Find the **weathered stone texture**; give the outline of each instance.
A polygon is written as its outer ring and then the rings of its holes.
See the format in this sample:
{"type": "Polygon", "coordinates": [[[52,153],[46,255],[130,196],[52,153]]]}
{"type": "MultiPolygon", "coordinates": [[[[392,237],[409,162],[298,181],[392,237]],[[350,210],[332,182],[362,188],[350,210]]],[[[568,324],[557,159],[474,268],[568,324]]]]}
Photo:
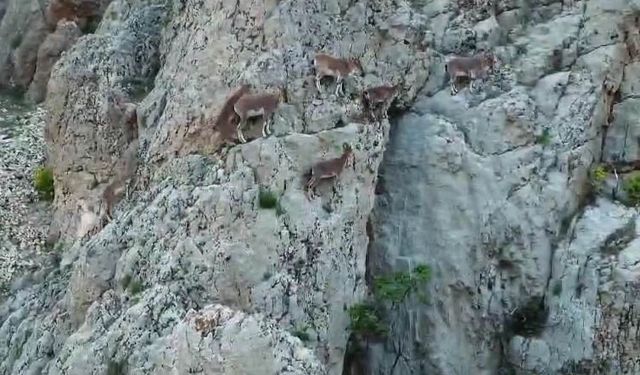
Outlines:
{"type": "Polygon", "coordinates": [[[638,371],[635,335],[637,288],[636,214],[605,197],[594,201],[589,169],[596,161],[638,160],[634,123],[639,38],[636,0],[540,1],[317,1],[115,0],[108,7],[97,34],[81,38],[53,65],[47,91],[48,122],[45,135],[56,184],[52,233],[64,247],[58,263],[47,264],[30,287],[14,291],[0,308],[0,372],[11,373],[87,374],[125,365],[132,374],[204,372],[238,374],[341,374],[349,335],[347,308],[364,299],[370,278],[425,263],[433,268],[427,304],[413,297],[394,307],[389,317],[390,335],[384,343],[371,343],[359,354],[368,374],[513,374],[638,371]],[[289,98],[273,116],[273,136],[261,138],[258,123],[246,126],[247,145],[224,145],[213,123],[228,94],[247,83],[255,92],[285,86],[289,98]],[[444,64],[454,54],[467,55],[483,49],[493,51],[500,61],[497,71],[473,93],[464,85],[456,96],[450,95],[444,64]],[[345,97],[335,97],[333,82],[325,79],[320,94],[314,87],[312,61],[316,51],[360,59],[365,75],[345,79],[345,97]],[[307,201],[302,187],[312,163],[339,155],[344,142],[353,145],[355,159],[334,182],[320,183],[317,200],[307,201]],[[390,121],[373,124],[362,118],[361,89],[387,83],[400,85],[390,121]],[[122,191],[109,220],[105,200],[109,187],[122,191]],[[261,207],[259,191],[270,190],[279,200],[275,209],[261,207]]]}

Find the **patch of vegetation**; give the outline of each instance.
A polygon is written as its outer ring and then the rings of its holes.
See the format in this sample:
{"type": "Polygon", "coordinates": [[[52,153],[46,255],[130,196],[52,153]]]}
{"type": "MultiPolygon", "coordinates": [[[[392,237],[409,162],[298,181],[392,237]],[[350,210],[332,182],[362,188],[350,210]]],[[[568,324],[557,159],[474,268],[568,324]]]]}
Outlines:
{"type": "Polygon", "coordinates": [[[368,338],[380,338],[386,336],[388,329],[388,323],[385,318],[387,311],[388,303],[391,303],[390,309],[396,307],[408,297],[412,294],[418,294],[422,301],[426,301],[426,295],[420,293],[420,288],[430,280],[431,274],[431,268],[427,265],[419,265],[410,272],[396,272],[386,276],[378,277],[374,279],[374,286],[373,301],[354,305],[349,308],[348,312],[351,320],[350,327],[353,333],[361,337],[368,338]]]}
{"type": "Polygon", "coordinates": [[[599,164],[590,170],[589,174],[590,176],[590,182],[593,193],[599,193],[602,188],[604,183],[608,177],[608,173],[606,169],[603,165],[599,164]]]}
{"type": "Polygon", "coordinates": [[[306,342],[310,340],[310,336],[308,332],[307,333],[308,327],[306,326],[302,326],[304,327],[299,327],[295,329],[292,331],[292,335],[298,337],[301,341],[306,342]]]}
{"type": "Polygon", "coordinates": [[[41,200],[50,201],[54,199],[55,192],[54,191],[54,180],[53,173],[51,169],[46,167],[40,167],[35,171],[33,184],[41,200]]]}
{"type": "Polygon", "coordinates": [[[419,291],[419,287],[429,281],[431,274],[430,268],[426,265],[419,265],[411,272],[396,272],[388,276],[379,277],[375,279],[374,284],[376,297],[383,301],[389,301],[393,303],[400,303],[412,293],[419,291]]]}
{"type": "Polygon", "coordinates": [[[552,293],[554,296],[558,296],[561,294],[563,287],[562,288],[562,283],[560,280],[556,280],[558,281],[555,281],[553,286],[552,289],[552,293]]]}
{"type": "Polygon", "coordinates": [[[278,204],[278,197],[272,192],[266,189],[261,188],[259,192],[259,204],[261,208],[268,209],[272,209],[277,208],[278,204]]]}
{"type": "Polygon", "coordinates": [[[122,288],[126,290],[132,280],[132,279],[131,275],[127,274],[125,275],[124,275],[120,282],[122,288]]]}
{"type": "Polygon", "coordinates": [[[355,333],[365,337],[382,337],[386,336],[388,330],[387,328],[387,324],[384,320],[380,309],[372,304],[360,303],[362,304],[355,304],[349,308],[348,313],[351,321],[349,328],[355,333]]]}
{"type": "Polygon", "coordinates": [[[603,165],[598,165],[593,169],[592,174],[592,179],[595,183],[599,184],[605,181],[608,175],[607,171],[603,165]]]}
{"type": "Polygon", "coordinates": [[[544,146],[549,145],[551,141],[551,137],[550,132],[548,128],[545,128],[542,133],[536,138],[536,143],[540,144],[544,146]]]}
{"type": "Polygon", "coordinates": [[[143,289],[142,283],[140,281],[136,280],[131,280],[128,284],[128,292],[133,296],[134,296],[140,293],[143,289]]]}
{"type": "Polygon", "coordinates": [[[127,364],[124,360],[118,361],[110,360],[107,365],[107,375],[126,375],[127,373],[127,364]]]}
{"type": "Polygon", "coordinates": [[[526,304],[515,309],[509,318],[506,326],[511,334],[518,335],[525,337],[532,337],[539,336],[545,328],[549,315],[549,310],[545,303],[544,298],[540,297],[533,297],[528,300],[526,304]]]}
{"type": "Polygon", "coordinates": [[[629,204],[633,206],[637,206],[640,202],[640,174],[631,177],[625,180],[623,187],[624,191],[626,192],[629,204]]]}

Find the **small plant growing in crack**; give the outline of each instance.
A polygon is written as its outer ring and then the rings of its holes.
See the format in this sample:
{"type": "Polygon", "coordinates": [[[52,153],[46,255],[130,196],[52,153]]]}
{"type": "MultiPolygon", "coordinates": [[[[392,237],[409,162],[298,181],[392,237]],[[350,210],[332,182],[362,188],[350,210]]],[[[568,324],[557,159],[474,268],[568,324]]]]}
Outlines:
{"type": "Polygon", "coordinates": [[[601,191],[603,184],[607,178],[608,174],[607,170],[603,165],[599,164],[593,168],[590,172],[590,179],[592,187],[596,191],[601,191]]]}
{"type": "Polygon", "coordinates": [[[637,206],[640,202],[640,174],[631,177],[627,179],[624,183],[623,188],[627,196],[628,203],[632,206],[637,206]]]}
{"type": "Polygon", "coordinates": [[[426,302],[426,296],[421,292],[421,288],[430,280],[431,274],[431,268],[427,265],[419,265],[409,272],[396,272],[386,276],[377,277],[374,281],[374,286],[373,301],[354,305],[349,310],[349,314],[351,321],[350,328],[354,334],[364,339],[385,337],[388,331],[389,322],[386,321],[385,316],[387,312],[388,302],[391,302],[391,307],[396,306],[412,294],[417,294],[422,301],[426,302]]]}
{"type": "Polygon", "coordinates": [[[122,288],[126,290],[130,283],[132,279],[131,275],[127,274],[125,275],[124,275],[120,282],[122,288]]]}
{"type": "Polygon", "coordinates": [[[536,138],[536,143],[546,146],[550,144],[551,140],[551,137],[550,132],[548,128],[545,128],[541,134],[536,138]]]}
{"type": "Polygon", "coordinates": [[[382,314],[379,308],[373,304],[363,303],[353,305],[349,308],[348,313],[351,321],[349,327],[351,331],[363,337],[384,337],[387,333],[387,325],[384,321],[382,314]]]}
{"type": "Polygon", "coordinates": [[[412,293],[417,293],[422,300],[426,300],[426,295],[420,294],[420,287],[430,280],[431,270],[429,266],[425,265],[419,265],[411,272],[396,272],[388,276],[379,277],[375,279],[374,284],[376,297],[383,301],[389,301],[393,303],[400,303],[412,293]]]}
{"type": "Polygon", "coordinates": [[[142,292],[143,288],[142,284],[140,281],[136,280],[131,280],[128,284],[127,290],[131,296],[135,296],[141,292],[142,292]]]}
{"type": "Polygon", "coordinates": [[[33,183],[34,187],[38,194],[41,200],[48,201],[52,201],[54,198],[54,179],[53,172],[51,168],[44,167],[40,167],[35,171],[33,183]]]}
{"type": "Polygon", "coordinates": [[[276,209],[278,212],[278,198],[275,193],[274,193],[269,190],[261,188],[259,192],[259,206],[264,209],[276,209]]]}

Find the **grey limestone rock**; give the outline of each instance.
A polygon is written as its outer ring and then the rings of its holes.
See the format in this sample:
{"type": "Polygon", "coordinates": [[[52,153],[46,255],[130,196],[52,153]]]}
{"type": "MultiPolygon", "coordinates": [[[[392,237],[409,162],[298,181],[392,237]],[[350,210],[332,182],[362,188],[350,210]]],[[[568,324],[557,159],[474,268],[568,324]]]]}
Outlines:
{"type": "Polygon", "coordinates": [[[343,374],[343,364],[358,359],[367,374],[545,374],[637,372],[635,338],[638,243],[635,212],[605,198],[593,199],[592,167],[599,161],[635,160],[634,122],[639,36],[635,1],[327,1],[116,0],[109,4],[97,33],[81,38],[53,65],[47,91],[47,158],[57,177],[52,229],[65,251],[17,283],[0,309],[0,373],[88,374],[124,368],[131,374],[204,372],[214,374],[343,374]],[[390,307],[386,340],[368,343],[358,354],[348,350],[350,319],[346,309],[365,299],[373,278],[427,263],[433,268],[425,302],[414,296],[390,307]],[[262,139],[257,123],[246,125],[247,144],[224,144],[213,123],[228,94],[244,83],[257,93],[285,86],[288,96],[273,116],[274,135],[262,139]],[[469,55],[482,49],[493,51],[500,61],[495,72],[472,93],[465,84],[455,97],[449,93],[444,64],[453,55],[469,55]],[[313,82],[312,59],[316,51],[360,59],[365,75],[346,78],[344,98],[334,96],[334,81],[323,80],[320,93],[313,82]],[[307,200],[303,189],[310,167],[319,160],[337,157],[344,142],[353,146],[355,158],[334,181],[322,181],[315,200],[307,200]],[[374,124],[362,116],[361,89],[387,83],[399,83],[399,95],[387,120],[374,124]],[[125,181],[123,197],[115,204],[111,220],[104,218],[104,192],[114,181],[125,181]],[[275,202],[260,199],[266,192],[275,202]]]}

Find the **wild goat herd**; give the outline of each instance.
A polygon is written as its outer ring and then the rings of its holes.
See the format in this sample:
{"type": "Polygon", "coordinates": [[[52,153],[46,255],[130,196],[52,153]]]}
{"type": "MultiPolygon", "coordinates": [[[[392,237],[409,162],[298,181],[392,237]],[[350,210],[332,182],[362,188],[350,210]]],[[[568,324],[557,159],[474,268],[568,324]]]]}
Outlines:
{"type": "MultiPolygon", "coordinates": [[[[270,124],[272,115],[276,110],[280,102],[287,102],[286,90],[282,87],[275,92],[249,93],[250,89],[249,85],[243,84],[232,94],[226,100],[216,120],[216,127],[226,141],[232,141],[235,135],[242,144],[247,142],[242,132],[242,128],[248,119],[261,116],[263,118],[262,135],[266,137],[271,134],[270,124]]],[[[453,57],[445,65],[445,70],[449,75],[449,82],[452,96],[459,92],[455,82],[459,79],[465,77],[471,80],[470,90],[474,89],[473,82],[477,79],[485,79],[488,72],[492,72],[498,61],[493,54],[486,52],[470,57],[453,57]]],[[[333,77],[336,81],[336,96],[344,95],[343,82],[347,76],[358,74],[362,76],[364,72],[358,59],[337,58],[323,53],[316,53],[313,61],[316,88],[321,92],[321,79],[325,77],[333,77]]],[[[306,186],[307,198],[312,199],[310,194],[321,180],[329,179],[339,176],[352,154],[352,149],[349,144],[343,143],[343,153],[340,157],[318,162],[312,166],[310,176],[306,186]]],[[[376,115],[376,109],[381,110],[383,119],[387,117],[387,112],[393,100],[398,92],[399,84],[391,86],[385,85],[367,88],[362,92],[363,102],[373,120],[377,121],[380,114],[376,115]]]]}

